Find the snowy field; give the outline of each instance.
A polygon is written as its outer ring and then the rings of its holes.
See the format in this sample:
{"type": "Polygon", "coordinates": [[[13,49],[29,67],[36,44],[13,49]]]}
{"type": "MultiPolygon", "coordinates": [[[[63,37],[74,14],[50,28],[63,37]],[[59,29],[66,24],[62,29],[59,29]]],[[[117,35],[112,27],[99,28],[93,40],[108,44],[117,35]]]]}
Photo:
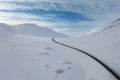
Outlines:
{"type": "MultiPolygon", "coordinates": [[[[9,26],[0,26],[0,80],[115,80],[115,78],[104,68],[99,64],[89,57],[81,53],[55,43],[50,39],[52,38],[43,38],[31,36],[24,35],[22,34],[18,34],[14,29],[9,26]]],[[[89,49],[89,45],[88,48],[84,48],[85,46],[80,42],[81,38],[74,39],[76,40],[71,39],[69,42],[73,41],[78,40],[77,43],[76,47],[79,47],[81,43],[83,45],[79,48],[81,48],[88,51],[89,49]]],[[[114,56],[111,52],[112,58],[115,58],[115,60],[111,59],[112,60],[118,62],[117,58],[118,60],[119,54],[117,57],[116,54],[117,54],[116,52],[114,56]]],[[[113,45],[113,46],[109,46],[111,47],[118,47],[116,39],[112,39],[112,41],[116,40],[116,46],[115,46],[112,43],[108,45],[113,45]]],[[[96,55],[103,55],[103,53],[101,54],[98,53],[98,51],[95,51],[96,55]]],[[[112,63],[111,61],[112,64],[110,65],[114,65],[117,63],[112,63]]],[[[104,32],[107,34],[109,31],[104,32]]],[[[95,36],[99,36],[99,34],[97,35],[93,35],[95,36]]],[[[86,38],[82,38],[84,42],[84,40],[86,38]]],[[[113,30],[113,32],[116,32],[114,29],[113,30]]],[[[111,37],[112,36],[108,36],[107,38],[111,37]]],[[[92,39],[91,36],[89,40],[92,39]]],[[[95,39],[100,39],[95,37],[95,39]]],[[[93,43],[92,47],[93,46],[95,48],[93,43]]],[[[104,53],[104,55],[108,55],[106,54],[104,53]]],[[[110,58],[108,56],[108,58],[106,60],[110,58]]],[[[93,51],[94,52],[97,48],[93,51]]],[[[117,65],[116,68],[117,66],[119,70],[119,68],[117,65]]],[[[107,41],[106,44],[108,44],[107,41]]],[[[105,41],[104,39],[103,42],[105,41]]]]}

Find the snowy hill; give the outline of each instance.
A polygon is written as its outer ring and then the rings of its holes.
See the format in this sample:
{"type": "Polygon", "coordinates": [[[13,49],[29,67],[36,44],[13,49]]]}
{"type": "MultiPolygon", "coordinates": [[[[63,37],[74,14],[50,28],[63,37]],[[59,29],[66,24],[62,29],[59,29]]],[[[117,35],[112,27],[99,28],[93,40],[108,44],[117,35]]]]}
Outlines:
{"type": "Polygon", "coordinates": [[[120,25],[120,18],[118,18],[118,19],[107,25],[102,27],[97,28],[91,31],[90,34],[96,33],[100,33],[104,31],[108,30],[112,28],[113,29],[115,27],[119,27],[120,25]]]}
{"type": "Polygon", "coordinates": [[[12,26],[2,23],[0,23],[0,36],[4,37],[8,37],[16,34],[16,33],[12,26]]]}
{"type": "Polygon", "coordinates": [[[75,38],[58,39],[56,39],[57,41],[70,45],[83,50],[88,52],[95,56],[106,63],[107,64],[120,74],[120,61],[119,63],[120,59],[120,19],[117,20],[106,26],[102,27],[101,27],[93,31],[92,32],[92,33],[87,35],[75,38]]]}
{"type": "Polygon", "coordinates": [[[44,37],[67,37],[67,36],[61,33],[58,33],[54,31],[51,29],[43,27],[40,27],[35,24],[27,23],[23,23],[25,24],[16,25],[15,28],[16,26],[16,31],[21,34],[33,36],[44,37]]]}

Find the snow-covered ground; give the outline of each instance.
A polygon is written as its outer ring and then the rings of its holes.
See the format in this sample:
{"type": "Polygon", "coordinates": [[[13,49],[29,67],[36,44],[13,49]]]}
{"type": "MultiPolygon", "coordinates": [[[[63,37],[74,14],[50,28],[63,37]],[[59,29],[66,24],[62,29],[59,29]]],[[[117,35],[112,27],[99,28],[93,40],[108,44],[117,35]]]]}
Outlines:
{"type": "Polygon", "coordinates": [[[115,78],[105,69],[99,64],[92,59],[85,55],[78,52],[62,46],[53,42],[52,41],[50,38],[44,38],[29,36],[18,34],[12,29],[12,30],[7,28],[11,26],[5,27],[3,27],[4,25],[1,27],[0,25],[0,80],[115,80],[115,78]],[[8,34],[10,35],[5,35],[8,34]]]}
{"type": "Polygon", "coordinates": [[[120,19],[117,20],[110,24],[106,26],[102,27],[99,28],[92,31],[93,32],[87,35],[82,36],[74,38],[58,39],[56,39],[57,41],[73,46],[82,50],[86,51],[90,53],[94,56],[96,56],[96,57],[104,62],[114,70],[120,75],[120,19]]]}

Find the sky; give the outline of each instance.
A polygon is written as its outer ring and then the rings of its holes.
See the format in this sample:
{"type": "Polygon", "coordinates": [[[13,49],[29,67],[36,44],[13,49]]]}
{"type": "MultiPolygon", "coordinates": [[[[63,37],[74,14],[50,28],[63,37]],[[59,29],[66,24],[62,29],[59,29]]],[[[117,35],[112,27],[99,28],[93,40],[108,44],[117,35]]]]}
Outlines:
{"type": "Polygon", "coordinates": [[[0,0],[0,23],[5,23],[13,25],[24,23],[34,23],[38,25],[43,27],[47,27],[59,32],[66,34],[70,36],[74,36],[91,31],[93,29],[99,27],[104,26],[115,20],[120,17],[120,0],[4,0],[0,0]]]}

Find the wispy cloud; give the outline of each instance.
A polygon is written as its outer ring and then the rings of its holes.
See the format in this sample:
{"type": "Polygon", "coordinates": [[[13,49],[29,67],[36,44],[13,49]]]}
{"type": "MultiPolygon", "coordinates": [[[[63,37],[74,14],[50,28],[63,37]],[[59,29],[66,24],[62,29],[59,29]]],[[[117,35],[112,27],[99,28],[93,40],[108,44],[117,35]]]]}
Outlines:
{"type": "Polygon", "coordinates": [[[42,26],[55,26],[53,24],[47,21],[47,20],[52,19],[50,18],[54,16],[55,15],[50,15],[38,16],[30,14],[25,13],[11,12],[0,12],[0,23],[5,23],[14,24],[27,23],[34,23],[38,24],[42,26]]]}
{"type": "Polygon", "coordinates": [[[26,9],[30,9],[31,8],[26,6],[20,5],[18,5],[14,3],[8,2],[0,2],[0,10],[13,10],[22,9],[22,10],[26,9]]]}
{"type": "Polygon", "coordinates": [[[16,1],[18,0],[12,0],[10,1],[0,1],[0,7],[1,5],[0,9],[5,10],[14,10],[21,9],[19,10],[32,9],[38,9],[49,10],[64,11],[73,12],[85,14],[92,13],[92,14],[96,13],[100,13],[100,14],[102,13],[114,11],[119,11],[120,7],[119,8],[120,2],[119,0],[113,0],[115,1],[111,0],[110,1],[108,0],[96,0],[92,1],[88,0],[73,0],[75,1],[71,0],[70,1],[66,0],[62,1],[54,0],[33,0],[35,1],[31,0],[25,0],[27,1],[20,0],[16,1]]]}

